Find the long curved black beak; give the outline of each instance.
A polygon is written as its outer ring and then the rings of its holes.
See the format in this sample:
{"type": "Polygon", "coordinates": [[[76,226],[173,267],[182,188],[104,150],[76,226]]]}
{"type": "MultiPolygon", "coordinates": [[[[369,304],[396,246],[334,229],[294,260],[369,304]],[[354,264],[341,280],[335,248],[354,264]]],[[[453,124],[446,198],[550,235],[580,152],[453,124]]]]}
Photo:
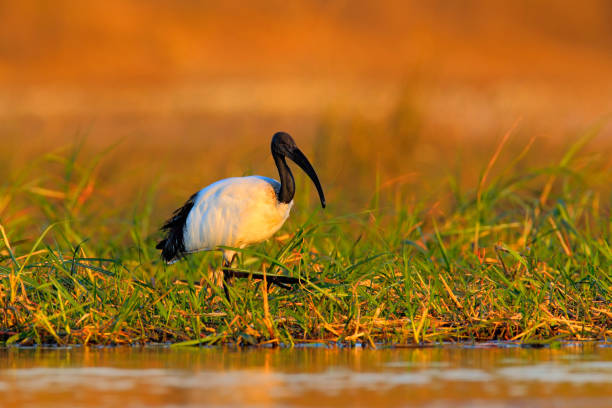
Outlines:
{"type": "Polygon", "coordinates": [[[326,204],[325,197],[320,183],[317,175],[315,171],[309,161],[303,153],[296,147],[290,152],[286,156],[296,163],[312,180],[318,192],[320,199],[322,207],[325,208],[326,204]]]}

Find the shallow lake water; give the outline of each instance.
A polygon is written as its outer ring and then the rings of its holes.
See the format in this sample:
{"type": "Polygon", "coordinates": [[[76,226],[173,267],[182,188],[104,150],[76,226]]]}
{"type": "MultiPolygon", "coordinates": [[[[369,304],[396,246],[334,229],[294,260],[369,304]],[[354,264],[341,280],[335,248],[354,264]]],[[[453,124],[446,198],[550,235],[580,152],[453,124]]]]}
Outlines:
{"type": "Polygon", "coordinates": [[[452,407],[612,407],[612,346],[599,343],[571,343],[558,348],[528,348],[498,343],[485,345],[470,345],[423,348],[400,348],[376,350],[353,348],[304,347],[293,349],[253,349],[133,347],[100,348],[88,347],[56,348],[0,348],[0,407],[198,407],[202,406],[269,407],[380,406],[452,407]]]}

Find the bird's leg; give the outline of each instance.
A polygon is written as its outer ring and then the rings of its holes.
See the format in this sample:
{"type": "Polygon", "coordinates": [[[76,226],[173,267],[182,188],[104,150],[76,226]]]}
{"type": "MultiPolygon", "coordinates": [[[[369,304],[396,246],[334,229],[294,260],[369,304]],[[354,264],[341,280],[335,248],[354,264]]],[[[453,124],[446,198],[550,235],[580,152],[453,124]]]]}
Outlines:
{"type": "Polygon", "coordinates": [[[288,285],[284,283],[276,281],[273,278],[271,279],[268,278],[267,283],[268,287],[267,289],[269,290],[271,286],[271,285],[275,284],[281,288],[286,289],[284,290],[289,290],[293,289],[288,285]]]}
{"type": "Polygon", "coordinates": [[[223,287],[225,294],[226,297],[229,302],[230,298],[229,291],[228,287],[230,282],[230,272],[229,268],[231,267],[231,262],[227,262],[224,258],[223,263],[223,287]]]}
{"type": "Polygon", "coordinates": [[[223,251],[223,262],[222,266],[223,276],[223,288],[227,299],[230,300],[229,290],[228,287],[233,276],[233,271],[231,270],[231,266],[237,254],[233,251],[223,251]]]}
{"type": "MultiPolygon", "coordinates": [[[[249,278],[263,280],[263,274],[230,269],[237,255],[235,251],[227,250],[223,250],[223,261],[221,270],[223,275],[223,285],[226,296],[229,300],[229,294],[228,285],[233,278],[249,278]]],[[[266,275],[268,289],[272,283],[284,289],[291,289],[291,284],[300,284],[300,279],[294,277],[271,275],[266,275]]]]}

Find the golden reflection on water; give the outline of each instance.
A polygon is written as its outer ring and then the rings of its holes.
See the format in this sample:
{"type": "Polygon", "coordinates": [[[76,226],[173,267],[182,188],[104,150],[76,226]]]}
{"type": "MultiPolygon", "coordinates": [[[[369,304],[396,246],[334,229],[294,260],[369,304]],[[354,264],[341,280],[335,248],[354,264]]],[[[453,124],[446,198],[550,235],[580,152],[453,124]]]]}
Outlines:
{"type": "Polygon", "coordinates": [[[457,347],[373,350],[322,348],[240,350],[211,348],[171,349],[161,347],[123,348],[17,349],[0,349],[0,407],[30,407],[68,406],[73,407],[120,407],[273,406],[407,406],[440,407],[573,406],[608,407],[612,398],[612,348],[598,343],[554,348],[530,349],[515,347],[457,347]]]}

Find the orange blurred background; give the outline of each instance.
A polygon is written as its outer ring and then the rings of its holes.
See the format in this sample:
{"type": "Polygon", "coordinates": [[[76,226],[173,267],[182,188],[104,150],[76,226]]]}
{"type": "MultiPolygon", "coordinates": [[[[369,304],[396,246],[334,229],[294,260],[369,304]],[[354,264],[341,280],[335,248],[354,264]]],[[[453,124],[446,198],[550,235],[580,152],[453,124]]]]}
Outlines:
{"type": "MultiPolygon", "coordinates": [[[[434,164],[440,144],[451,150],[477,143],[492,144],[521,116],[521,133],[551,141],[566,141],[612,112],[612,1],[602,0],[577,2],[561,0],[363,1],[137,1],[8,0],[0,2],[0,136],[5,164],[0,171],[23,165],[29,158],[86,137],[93,150],[121,140],[114,161],[122,163],[122,171],[141,175],[166,174],[172,180],[183,174],[177,198],[222,175],[238,175],[253,171],[274,175],[268,156],[269,138],[274,131],[287,130],[313,155],[312,143],[331,133],[328,128],[341,127],[352,154],[365,157],[399,139],[399,147],[387,149],[392,164],[386,176],[409,172],[420,164],[434,164]],[[421,149],[413,167],[402,164],[415,139],[421,149]],[[400,130],[385,138],[380,132],[399,120],[400,130]]],[[[598,140],[609,141],[612,131],[608,125],[599,133],[598,140]]],[[[327,179],[341,178],[342,169],[327,169],[327,179]]],[[[327,156],[315,153],[320,161],[327,156]]]]}

